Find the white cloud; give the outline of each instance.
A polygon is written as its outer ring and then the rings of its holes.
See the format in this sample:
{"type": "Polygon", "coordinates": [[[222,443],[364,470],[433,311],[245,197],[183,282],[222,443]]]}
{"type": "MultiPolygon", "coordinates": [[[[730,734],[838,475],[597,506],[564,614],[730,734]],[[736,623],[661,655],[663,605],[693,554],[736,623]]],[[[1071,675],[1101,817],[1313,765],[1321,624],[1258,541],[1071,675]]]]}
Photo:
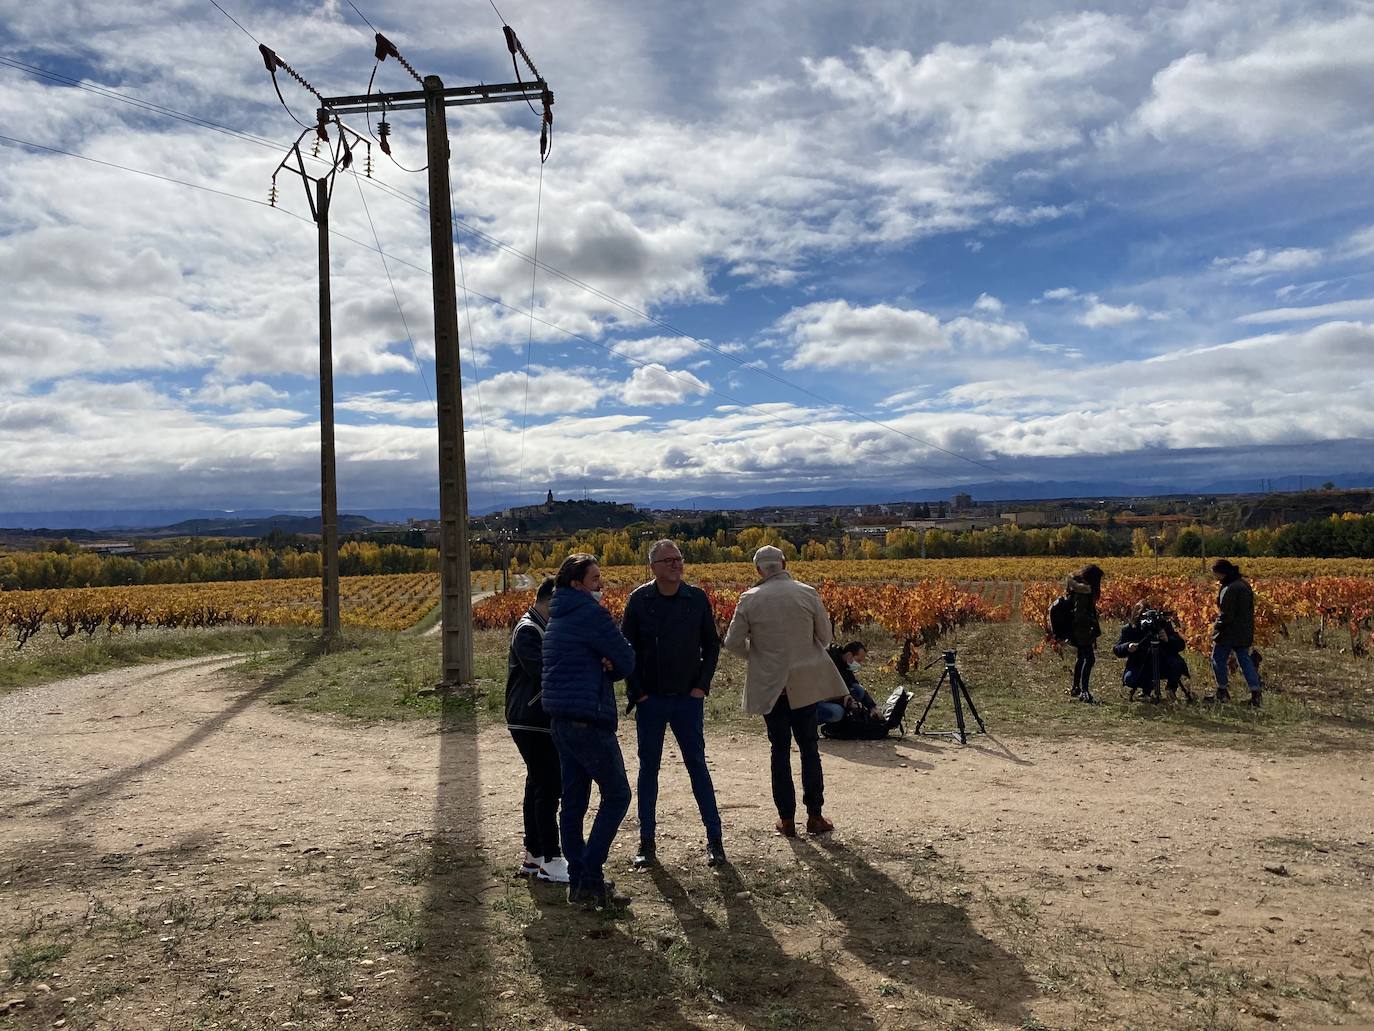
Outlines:
{"type": "Polygon", "coordinates": [[[949,350],[950,343],[937,317],[921,310],[906,310],[883,304],[857,308],[843,300],[818,302],[794,309],[776,322],[775,329],[788,336],[795,346],[795,352],[785,364],[789,367],[835,368],[854,363],[877,366],[913,360],[934,351],[949,350]]]}
{"type": "Polygon", "coordinates": [[[690,398],[706,394],[710,389],[708,384],[692,373],[684,370],[671,371],[656,362],[635,369],[622,388],[621,399],[629,406],[667,406],[679,404],[690,398]]]}
{"type": "Polygon", "coordinates": [[[611,345],[619,354],[644,361],[672,362],[688,356],[709,354],[708,352],[693,340],[683,336],[657,336],[637,339],[612,341],[611,345]]]}
{"type": "Polygon", "coordinates": [[[981,44],[938,43],[919,58],[908,50],[863,47],[856,49],[853,65],[834,57],[805,62],[815,86],[871,111],[874,118],[898,119],[912,128],[933,133],[938,146],[962,160],[999,160],[1017,155],[1062,150],[1084,142],[1084,125],[1101,121],[1117,110],[1113,100],[1096,89],[1094,80],[1115,61],[1139,46],[1138,33],[1126,20],[1094,12],[1063,16],[1045,23],[1026,23],[1019,32],[981,44]]]}
{"type": "MultiPolygon", "coordinates": [[[[794,309],[775,323],[773,331],[782,335],[795,349],[785,364],[787,368],[831,368],[854,364],[883,368],[929,357],[955,349],[985,351],[1000,350],[1030,342],[1030,333],[1023,323],[960,316],[943,323],[936,316],[918,309],[903,309],[884,304],[858,308],[845,301],[818,302],[794,309]]],[[[974,310],[990,314],[1001,310],[1001,302],[985,294],[974,304],[974,310]]]]}
{"type": "Polygon", "coordinates": [[[1374,91],[1374,18],[1360,14],[1334,20],[1297,17],[1275,26],[1260,41],[1223,44],[1216,53],[1191,52],[1169,64],[1154,76],[1152,95],[1136,114],[1137,122],[1149,133],[1160,138],[1184,136],[1219,137],[1252,146],[1369,126],[1367,99],[1374,91]]]}
{"type": "Polygon", "coordinates": [[[1099,328],[1124,324],[1146,317],[1147,312],[1137,304],[1115,305],[1108,304],[1089,294],[1087,309],[1075,318],[1077,322],[1089,328],[1099,328]]]}
{"type": "Polygon", "coordinates": [[[1271,324],[1339,318],[1348,318],[1374,314],[1374,298],[1360,298],[1303,307],[1285,307],[1249,313],[1239,317],[1234,321],[1244,324],[1271,324]]]}
{"type": "Polygon", "coordinates": [[[1236,257],[1219,257],[1213,260],[1212,265],[1229,276],[1254,282],[1271,275],[1289,273],[1314,267],[1322,263],[1323,255],[1321,249],[1307,248],[1288,248],[1276,250],[1258,248],[1236,257]]]}

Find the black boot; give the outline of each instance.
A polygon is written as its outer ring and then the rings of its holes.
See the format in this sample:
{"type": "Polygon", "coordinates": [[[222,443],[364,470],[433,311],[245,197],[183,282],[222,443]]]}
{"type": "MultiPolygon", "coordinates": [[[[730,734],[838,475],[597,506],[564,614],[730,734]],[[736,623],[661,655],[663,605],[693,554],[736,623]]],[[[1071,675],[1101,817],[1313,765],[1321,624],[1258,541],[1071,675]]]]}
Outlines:
{"type": "Polygon", "coordinates": [[[722,840],[718,838],[708,839],[706,854],[706,862],[709,867],[723,866],[728,863],[722,840]]]}
{"type": "Polygon", "coordinates": [[[634,870],[643,870],[651,868],[657,865],[656,854],[656,847],[654,842],[641,840],[638,851],[632,862],[634,870]]]}

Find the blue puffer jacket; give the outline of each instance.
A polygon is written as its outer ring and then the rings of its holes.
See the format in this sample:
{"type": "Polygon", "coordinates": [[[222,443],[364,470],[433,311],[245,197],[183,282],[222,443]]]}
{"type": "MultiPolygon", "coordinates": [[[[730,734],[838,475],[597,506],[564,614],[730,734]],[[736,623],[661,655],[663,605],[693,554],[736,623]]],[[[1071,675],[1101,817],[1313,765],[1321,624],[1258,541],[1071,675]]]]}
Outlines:
{"type": "Polygon", "coordinates": [[[551,602],[549,623],[543,641],[542,685],[544,710],[552,717],[588,721],[613,729],[617,726],[617,708],[613,683],[626,677],[634,670],[635,657],[632,647],[619,630],[609,612],[588,592],[569,587],[558,587],[551,602]],[[602,666],[602,657],[609,659],[614,668],[608,672],[602,666]]]}

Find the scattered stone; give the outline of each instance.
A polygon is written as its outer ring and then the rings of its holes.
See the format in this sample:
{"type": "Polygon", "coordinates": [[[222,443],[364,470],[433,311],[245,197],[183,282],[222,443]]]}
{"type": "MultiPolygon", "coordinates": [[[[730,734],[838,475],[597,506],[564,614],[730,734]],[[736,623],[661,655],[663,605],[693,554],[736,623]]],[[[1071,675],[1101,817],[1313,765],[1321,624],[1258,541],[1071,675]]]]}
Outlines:
{"type": "Polygon", "coordinates": [[[354,997],[350,995],[340,995],[336,1002],[336,1006],[341,1009],[351,1007],[354,1002],[354,997]]]}
{"type": "Polygon", "coordinates": [[[1220,909],[1214,908],[1205,908],[1200,911],[1203,915],[1212,916],[1217,916],[1221,915],[1220,909]]]}
{"type": "Polygon", "coordinates": [[[302,993],[302,998],[306,1000],[311,1001],[319,999],[321,995],[321,991],[316,988],[307,988],[302,993]]]}
{"type": "Polygon", "coordinates": [[[1291,875],[1284,864],[1280,864],[1276,866],[1268,865],[1264,867],[1265,871],[1281,877],[1287,877],[1291,875]]]}
{"type": "Polygon", "coordinates": [[[499,998],[504,1000],[513,999],[516,995],[516,991],[508,989],[500,993],[499,998]]]}

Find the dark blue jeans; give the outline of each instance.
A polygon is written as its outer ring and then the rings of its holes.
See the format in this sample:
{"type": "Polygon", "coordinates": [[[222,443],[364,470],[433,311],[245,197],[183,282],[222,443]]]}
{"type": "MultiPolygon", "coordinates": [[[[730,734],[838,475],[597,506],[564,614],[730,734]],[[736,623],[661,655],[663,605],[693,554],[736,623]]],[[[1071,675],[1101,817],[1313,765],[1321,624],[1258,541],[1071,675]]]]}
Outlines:
{"type": "Polygon", "coordinates": [[[1220,690],[1228,690],[1228,658],[1234,653],[1241,672],[1251,693],[1261,692],[1261,679],[1250,655],[1250,648],[1218,644],[1214,644],[1211,654],[1211,663],[1216,681],[1220,690]]]}
{"type": "Polygon", "coordinates": [[[551,725],[553,739],[559,755],[562,781],[560,832],[563,853],[569,868],[570,888],[586,887],[595,890],[604,885],[604,866],[616,833],[629,808],[631,794],[619,742],[613,730],[584,722],[554,718],[551,725]],[[593,782],[597,785],[601,797],[590,835],[584,838],[584,823],[593,782]]]}
{"type": "Polygon", "coordinates": [[[689,775],[691,785],[709,841],[721,837],[721,822],[705,751],[704,724],[704,700],[689,696],[650,695],[637,705],[638,786],[638,809],[641,841],[652,841],[655,836],[659,773],[666,730],[671,727],[689,775]]]}

